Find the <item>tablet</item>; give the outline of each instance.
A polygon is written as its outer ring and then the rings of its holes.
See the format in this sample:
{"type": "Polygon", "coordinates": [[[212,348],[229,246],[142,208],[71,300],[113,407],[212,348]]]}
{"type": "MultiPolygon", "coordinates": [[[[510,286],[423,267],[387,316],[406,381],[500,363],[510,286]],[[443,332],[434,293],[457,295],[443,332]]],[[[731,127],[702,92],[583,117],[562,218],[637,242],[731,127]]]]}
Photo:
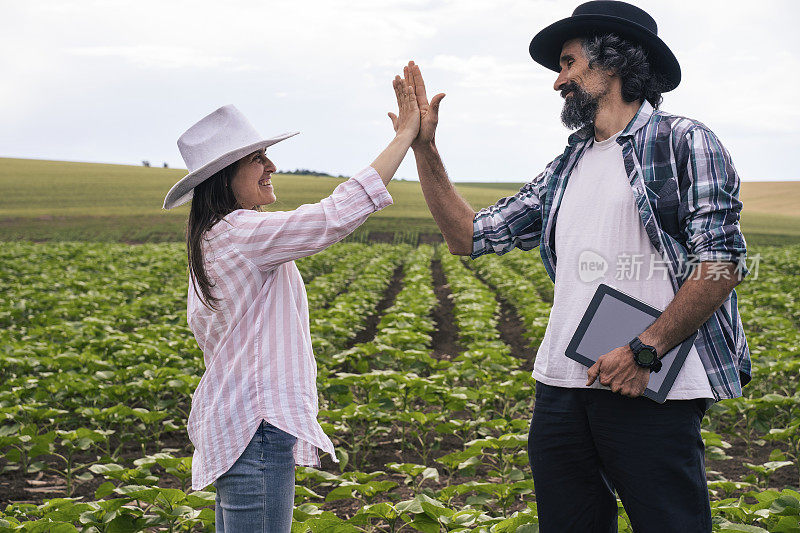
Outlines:
{"type": "MultiPolygon", "coordinates": [[[[643,332],[652,324],[662,311],[648,304],[605,284],[600,283],[566,350],[566,356],[588,367],[593,366],[600,356],[616,348],[627,345],[630,341],[643,332]]],[[[662,369],[656,373],[651,372],[649,382],[643,396],[663,404],[697,336],[696,331],[662,357],[662,369]]]]}

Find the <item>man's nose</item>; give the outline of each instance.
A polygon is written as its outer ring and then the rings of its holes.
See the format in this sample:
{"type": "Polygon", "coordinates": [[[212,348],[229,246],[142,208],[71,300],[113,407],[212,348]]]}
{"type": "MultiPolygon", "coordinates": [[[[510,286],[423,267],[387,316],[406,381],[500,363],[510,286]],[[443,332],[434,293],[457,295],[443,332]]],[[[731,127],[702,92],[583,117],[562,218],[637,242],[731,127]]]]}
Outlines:
{"type": "Polygon", "coordinates": [[[553,86],[554,90],[558,91],[562,91],[562,86],[566,84],[567,80],[567,78],[565,74],[563,68],[562,70],[559,74],[553,86]]]}
{"type": "Polygon", "coordinates": [[[264,168],[264,171],[267,172],[272,173],[276,171],[276,167],[272,161],[268,158],[266,159],[267,163],[264,168]]]}

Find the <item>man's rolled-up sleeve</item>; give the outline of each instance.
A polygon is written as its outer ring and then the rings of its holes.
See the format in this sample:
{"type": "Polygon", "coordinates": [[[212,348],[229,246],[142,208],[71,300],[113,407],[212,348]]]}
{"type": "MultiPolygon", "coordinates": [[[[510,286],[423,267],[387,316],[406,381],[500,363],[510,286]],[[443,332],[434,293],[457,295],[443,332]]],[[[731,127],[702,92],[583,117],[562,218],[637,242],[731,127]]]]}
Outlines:
{"type": "Polygon", "coordinates": [[[692,261],[721,261],[737,263],[743,279],[749,272],[745,265],[746,243],[739,224],[742,204],[739,198],[740,180],[727,151],[712,132],[705,127],[699,126],[686,133],[689,150],[686,172],[689,182],[686,198],[682,205],[682,221],[689,255],[692,261]]]}
{"type": "Polygon", "coordinates": [[[502,255],[516,247],[527,251],[539,245],[542,228],[542,205],[540,199],[546,171],[520,189],[516,195],[501,199],[494,205],[484,208],[477,213],[473,221],[473,250],[470,257],[475,258],[488,253],[502,255]]]}

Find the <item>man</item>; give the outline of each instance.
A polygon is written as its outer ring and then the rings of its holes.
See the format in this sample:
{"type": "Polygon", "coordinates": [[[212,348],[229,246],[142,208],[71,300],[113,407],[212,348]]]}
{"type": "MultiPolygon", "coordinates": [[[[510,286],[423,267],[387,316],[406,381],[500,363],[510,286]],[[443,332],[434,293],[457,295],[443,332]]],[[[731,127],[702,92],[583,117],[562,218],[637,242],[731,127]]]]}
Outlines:
{"type": "Polygon", "coordinates": [[[645,11],[623,2],[597,1],[580,5],[570,17],[545,28],[530,43],[532,59],[558,73],[553,87],[565,100],[561,120],[573,132],[564,151],[520,192],[476,213],[453,189],[434,143],[441,93],[428,102],[419,67],[409,62],[422,115],[422,130],[412,146],[425,199],[452,253],[477,257],[488,252],[503,254],[515,247],[528,251],[539,245],[544,266],[556,285],[549,323],[535,362],[536,400],[528,444],[542,532],[617,531],[616,490],[636,531],[712,531],[700,425],[706,409],[715,400],[741,396],[741,387],[750,380],[749,352],[738,313],[735,287],[747,273],[745,242],[739,227],[739,180],[729,155],[712,132],[700,122],[658,111],[662,93],[678,86],[681,70],[672,52],[657,36],[656,23],[645,11]],[[564,351],[599,283],[605,283],[665,311],[635,339],[605,354],[589,369],[566,357],[564,351]],[[659,358],[698,329],[698,335],[664,405],[641,396],[659,358]],[[579,264],[586,255],[612,263],[639,257],[638,276],[611,267],[598,278],[582,279],[579,264]]]}

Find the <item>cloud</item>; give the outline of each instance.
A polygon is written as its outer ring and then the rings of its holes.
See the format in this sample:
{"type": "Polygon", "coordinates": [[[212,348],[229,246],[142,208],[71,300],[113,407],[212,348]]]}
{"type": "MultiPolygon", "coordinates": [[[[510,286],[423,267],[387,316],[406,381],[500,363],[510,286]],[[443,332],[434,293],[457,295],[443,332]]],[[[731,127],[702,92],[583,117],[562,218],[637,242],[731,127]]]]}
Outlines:
{"type": "Polygon", "coordinates": [[[463,57],[448,55],[436,55],[433,59],[431,66],[456,76],[458,86],[477,91],[485,91],[493,97],[506,98],[514,98],[523,97],[530,92],[530,87],[540,85],[547,82],[550,77],[535,66],[531,61],[519,62],[504,61],[494,56],[486,55],[463,57]]]}
{"type": "MultiPolygon", "coordinates": [[[[4,155],[11,155],[138,163],[142,158],[180,164],[173,137],[216,105],[234,102],[255,122],[304,129],[304,139],[281,149],[282,165],[351,173],[380,151],[388,133],[386,114],[394,104],[390,80],[410,58],[421,64],[430,95],[445,91],[438,140],[452,176],[517,179],[534,175],[563,149],[568,133],[557,120],[562,101],[551,87],[556,75],[531,61],[526,48],[532,36],[548,24],[566,16],[582,1],[524,0],[302,0],[281,2],[186,0],[43,0],[35,2],[4,2],[0,8],[0,72],[0,129],[4,155]]],[[[684,77],[679,89],[665,95],[664,110],[704,121],[729,147],[743,177],[799,177],[792,157],[799,133],[800,109],[793,95],[800,82],[800,56],[794,30],[800,4],[789,0],[735,6],[723,0],[633,0],[658,20],[659,33],[680,60],[684,77]]],[[[414,177],[413,159],[407,157],[398,176],[414,177]]]]}
{"type": "Polygon", "coordinates": [[[136,45],[134,46],[110,46],[76,47],[65,50],[68,54],[87,57],[119,58],[130,62],[140,68],[148,69],[215,68],[238,71],[253,70],[259,70],[264,67],[243,63],[234,57],[207,54],[195,49],[188,47],[149,45],[136,45]]]}

